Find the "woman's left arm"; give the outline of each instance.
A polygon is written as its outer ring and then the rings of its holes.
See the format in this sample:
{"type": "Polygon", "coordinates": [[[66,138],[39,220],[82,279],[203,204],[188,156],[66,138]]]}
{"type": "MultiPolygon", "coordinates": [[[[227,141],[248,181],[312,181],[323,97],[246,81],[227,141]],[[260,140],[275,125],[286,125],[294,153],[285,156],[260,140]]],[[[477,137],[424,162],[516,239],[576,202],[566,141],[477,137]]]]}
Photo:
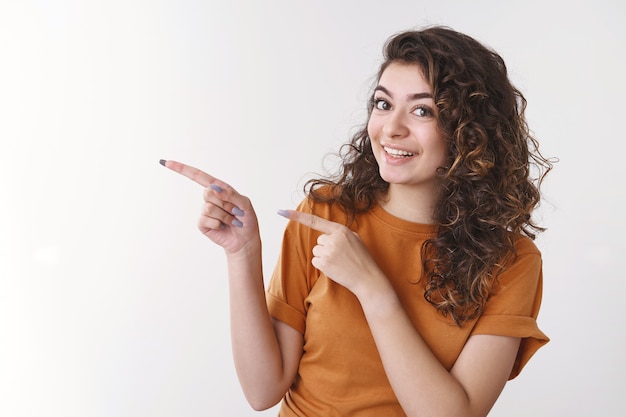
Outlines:
{"type": "Polygon", "coordinates": [[[360,301],[381,358],[386,374],[400,404],[408,416],[442,416],[469,417],[486,416],[500,394],[511,372],[520,343],[520,338],[491,335],[474,335],[470,337],[450,372],[440,363],[411,322],[391,285],[369,254],[358,235],[344,226],[310,214],[294,211],[286,211],[280,213],[290,219],[322,232],[313,251],[312,264],[330,278],[353,292],[360,301]]]}
{"type": "Polygon", "coordinates": [[[357,295],[360,301],[375,341],[389,381],[402,407],[408,416],[486,416],[500,394],[510,374],[520,343],[520,338],[490,335],[471,335],[450,372],[440,363],[414,327],[392,288],[389,284],[387,289],[371,290],[357,295]]]}

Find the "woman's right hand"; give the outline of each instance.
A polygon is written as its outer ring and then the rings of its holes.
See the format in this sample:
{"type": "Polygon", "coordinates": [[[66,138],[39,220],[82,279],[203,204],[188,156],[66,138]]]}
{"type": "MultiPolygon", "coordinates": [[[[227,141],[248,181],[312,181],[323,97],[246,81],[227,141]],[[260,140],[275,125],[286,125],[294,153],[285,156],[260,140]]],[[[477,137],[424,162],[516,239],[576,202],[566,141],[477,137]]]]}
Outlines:
{"type": "Polygon", "coordinates": [[[160,161],[164,166],[189,178],[204,187],[204,200],[198,225],[199,229],[211,240],[224,248],[227,254],[230,301],[230,315],[232,348],[235,365],[244,394],[254,409],[266,409],[278,403],[284,396],[296,377],[304,342],[302,334],[287,324],[271,318],[267,308],[263,276],[260,235],[256,215],[248,198],[241,195],[229,185],[200,170],[175,161],[160,161]]]}
{"type": "Polygon", "coordinates": [[[204,187],[203,197],[204,201],[198,223],[199,230],[212,241],[224,248],[227,254],[235,254],[248,245],[260,243],[259,229],[256,215],[249,199],[241,195],[228,184],[198,169],[176,161],[168,160],[161,160],[160,163],[166,167],[190,179],[204,187]]]}

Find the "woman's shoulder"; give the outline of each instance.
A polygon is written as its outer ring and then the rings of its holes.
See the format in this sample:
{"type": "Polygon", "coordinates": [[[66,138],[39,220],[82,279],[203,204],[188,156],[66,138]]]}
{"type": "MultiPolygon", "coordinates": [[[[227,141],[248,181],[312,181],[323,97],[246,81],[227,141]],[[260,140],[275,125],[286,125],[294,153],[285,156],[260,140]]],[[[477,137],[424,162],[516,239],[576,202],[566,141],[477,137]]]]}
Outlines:
{"type": "Polygon", "coordinates": [[[514,247],[515,251],[518,256],[524,254],[535,254],[540,256],[542,254],[533,240],[527,236],[523,235],[517,235],[514,239],[514,247]]]}

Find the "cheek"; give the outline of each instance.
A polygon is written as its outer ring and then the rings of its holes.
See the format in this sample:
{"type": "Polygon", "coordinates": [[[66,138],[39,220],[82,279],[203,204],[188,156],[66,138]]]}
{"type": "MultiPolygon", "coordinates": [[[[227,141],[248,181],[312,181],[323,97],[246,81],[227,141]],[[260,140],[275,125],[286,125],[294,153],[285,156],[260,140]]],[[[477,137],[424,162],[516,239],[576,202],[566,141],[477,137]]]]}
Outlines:
{"type": "Polygon", "coordinates": [[[367,131],[370,138],[377,138],[382,127],[382,120],[374,114],[372,114],[369,119],[367,123],[367,131]]]}
{"type": "Polygon", "coordinates": [[[373,122],[371,118],[368,120],[367,127],[367,133],[371,140],[374,135],[373,130],[373,122]]]}
{"type": "Polygon", "coordinates": [[[439,141],[438,145],[439,151],[438,149],[439,157],[439,166],[443,166],[447,165],[449,149],[448,151],[448,145],[444,138],[440,138],[439,141]]]}

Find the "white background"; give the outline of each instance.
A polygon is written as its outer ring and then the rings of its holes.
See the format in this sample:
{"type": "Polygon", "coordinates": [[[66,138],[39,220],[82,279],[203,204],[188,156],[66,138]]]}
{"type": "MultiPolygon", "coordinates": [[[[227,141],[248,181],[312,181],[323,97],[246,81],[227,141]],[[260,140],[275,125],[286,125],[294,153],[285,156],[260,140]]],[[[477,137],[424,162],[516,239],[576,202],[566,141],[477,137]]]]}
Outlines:
{"type": "Polygon", "coordinates": [[[624,140],[625,8],[621,0],[508,2],[496,0],[454,1],[236,1],[150,0],[66,1],[0,0],[0,416],[274,416],[277,411],[251,412],[236,382],[230,351],[225,265],[222,251],[198,233],[195,224],[201,201],[201,187],[159,166],[159,158],[183,160],[227,181],[253,200],[260,219],[266,274],[273,268],[285,222],[275,210],[294,207],[302,196],[301,187],[311,172],[322,172],[324,155],[337,149],[363,120],[366,97],[378,65],[384,40],[396,31],[439,23],[467,33],[499,51],[509,66],[511,78],[529,99],[528,119],[546,155],[561,159],[545,183],[546,200],[537,215],[549,230],[536,241],[544,255],[545,292],[539,325],[553,340],[538,352],[519,377],[508,384],[491,416],[621,416],[625,407],[626,351],[624,287],[624,140]]]}

